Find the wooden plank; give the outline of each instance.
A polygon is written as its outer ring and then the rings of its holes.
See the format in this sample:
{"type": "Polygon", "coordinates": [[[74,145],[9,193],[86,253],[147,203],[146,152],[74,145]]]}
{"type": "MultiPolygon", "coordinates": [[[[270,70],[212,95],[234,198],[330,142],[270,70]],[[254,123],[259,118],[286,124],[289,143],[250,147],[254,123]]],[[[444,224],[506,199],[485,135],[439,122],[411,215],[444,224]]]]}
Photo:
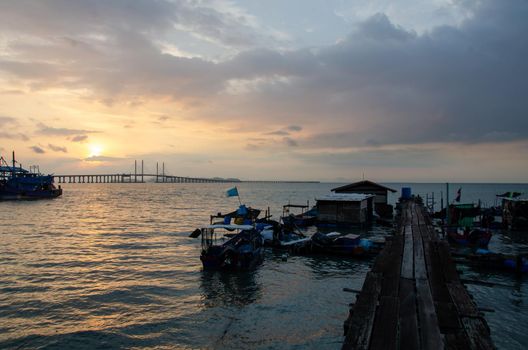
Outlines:
{"type": "Polygon", "coordinates": [[[400,331],[399,342],[399,348],[411,350],[414,349],[420,349],[420,344],[418,326],[416,304],[416,298],[414,282],[412,279],[400,278],[400,284],[399,301],[400,299],[399,316],[400,331]]]}
{"type": "Polygon", "coordinates": [[[391,296],[398,297],[401,266],[401,258],[403,250],[403,236],[396,236],[392,243],[391,249],[388,253],[388,257],[387,264],[383,272],[381,296],[391,296]]]}
{"type": "Polygon", "coordinates": [[[451,296],[453,302],[457,310],[460,317],[479,317],[480,314],[476,306],[471,299],[463,285],[460,283],[446,283],[447,287],[451,296]]]}
{"type": "Polygon", "coordinates": [[[466,331],[468,337],[469,345],[469,349],[480,349],[484,350],[489,349],[495,349],[490,337],[490,332],[489,328],[483,318],[475,318],[463,317],[462,322],[466,331]]]}
{"type": "Polygon", "coordinates": [[[414,253],[413,244],[412,229],[411,225],[406,225],[405,228],[403,253],[401,269],[401,277],[403,278],[412,279],[414,276],[414,253]]]}
{"type": "Polygon", "coordinates": [[[358,295],[351,318],[349,318],[349,328],[342,349],[368,349],[369,345],[378,302],[379,295],[381,290],[381,275],[373,272],[369,272],[366,277],[361,293],[358,295]]]}
{"type": "Polygon", "coordinates": [[[450,333],[445,335],[445,346],[446,350],[463,350],[470,349],[470,344],[467,337],[467,335],[462,329],[459,331],[454,333],[450,333]]]}
{"type": "Polygon", "coordinates": [[[421,347],[427,349],[440,349],[444,347],[440,331],[434,303],[430,288],[424,253],[423,242],[423,238],[422,234],[425,230],[423,216],[421,208],[415,206],[415,211],[412,224],[413,231],[414,251],[414,269],[417,299],[418,319],[420,323],[420,327],[421,347]]]}
{"type": "Polygon", "coordinates": [[[370,349],[374,350],[378,349],[382,350],[397,349],[398,323],[399,301],[397,297],[387,296],[383,296],[380,300],[380,304],[376,313],[376,321],[374,325],[370,349]]]}
{"type": "Polygon", "coordinates": [[[454,333],[462,330],[462,326],[460,321],[458,315],[456,308],[452,302],[440,302],[434,301],[435,308],[437,316],[439,327],[442,334],[450,333],[454,333]]]}
{"type": "Polygon", "coordinates": [[[413,234],[414,256],[414,277],[417,279],[427,279],[428,275],[426,265],[422,240],[420,226],[416,225],[417,226],[413,226],[413,234]]]}
{"type": "Polygon", "coordinates": [[[447,242],[442,241],[436,243],[436,247],[439,257],[443,272],[443,275],[446,282],[458,281],[459,279],[458,273],[456,269],[456,266],[452,259],[450,255],[450,250],[449,246],[447,242]]]}
{"type": "Polygon", "coordinates": [[[422,348],[427,349],[441,349],[444,347],[441,335],[436,312],[428,282],[427,280],[417,279],[416,282],[418,309],[418,318],[420,322],[420,332],[422,348]]]}

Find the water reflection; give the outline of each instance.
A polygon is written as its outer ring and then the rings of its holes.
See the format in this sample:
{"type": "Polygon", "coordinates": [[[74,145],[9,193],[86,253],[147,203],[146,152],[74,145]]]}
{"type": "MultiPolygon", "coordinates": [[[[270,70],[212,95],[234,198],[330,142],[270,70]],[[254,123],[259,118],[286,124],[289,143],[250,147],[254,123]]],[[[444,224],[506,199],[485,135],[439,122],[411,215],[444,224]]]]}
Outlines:
{"type": "Polygon", "coordinates": [[[336,256],[314,255],[306,258],[305,262],[306,266],[310,267],[313,274],[316,279],[322,279],[330,277],[337,277],[341,276],[344,277],[354,275],[360,271],[367,271],[372,263],[373,258],[368,258],[360,259],[341,256],[336,256]]]}
{"type": "Polygon", "coordinates": [[[222,271],[203,271],[201,278],[201,287],[203,302],[206,307],[229,306],[237,306],[239,307],[250,304],[258,300],[262,294],[262,287],[256,277],[257,271],[242,271],[238,272],[222,271]]]}

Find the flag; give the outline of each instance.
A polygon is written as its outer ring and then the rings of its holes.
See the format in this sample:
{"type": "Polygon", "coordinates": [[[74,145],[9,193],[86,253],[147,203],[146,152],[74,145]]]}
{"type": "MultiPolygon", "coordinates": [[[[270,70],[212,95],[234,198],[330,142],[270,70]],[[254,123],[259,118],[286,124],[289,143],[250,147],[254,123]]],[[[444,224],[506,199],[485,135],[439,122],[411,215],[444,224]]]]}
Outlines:
{"type": "Polygon", "coordinates": [[[226,192],[226,196],[228,197],[239,196],[238,192],[237,187],[233,187],[233,188],[227,190],[226,192]]]}
{"type": "Polygon", "coordinates": [[[457,195],[455,199],[456,202],[460,202],[461,196],[461,188],[459,188],[457,192],[457,195]]]}

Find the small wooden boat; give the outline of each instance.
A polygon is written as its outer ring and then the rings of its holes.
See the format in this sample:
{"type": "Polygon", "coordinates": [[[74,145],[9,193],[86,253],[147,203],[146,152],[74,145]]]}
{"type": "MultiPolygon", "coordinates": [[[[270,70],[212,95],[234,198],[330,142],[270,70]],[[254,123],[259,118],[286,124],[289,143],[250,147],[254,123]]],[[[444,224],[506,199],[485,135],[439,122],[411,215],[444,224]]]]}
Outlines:
{"type": "Polygon", "coordinates": [[[477,249],[474,253],[461,255],[458,255],[466,259],[462,261],[457,261],[457,263],[464,263],[479,268],[495,269],[514,272],[518,274],[528,273],[528,258],[525,256],[517,255],[515,256],[492,252],[486,249],[477,249]]]}
{"type": "Polygon", "coordinates": [[[310,237],[306,237],[302,232],[292,230],[282,225],[277,226],[267,225],[269,226],[264,226],[262,230],[260,230],[261,235],[264,240],[264,244],[271,247],[276,248],[280,248],[289,249],[295,250],[304,246],[311,241],[310,237]]]}
{"type": "Polygon", "coordinates": [[[194,231],[190,236],[195,238],[201,235],[201,253],[200,258],[205,269],[249,270],[257,266],[263,259],[263,240],[259,232],[251,225],[236,225],[214,224],[194,231]],[[218,236],[217,231],[224,231],[224,236],[229,238],[226,242],[220,243],[218,236]]]}
{"type": "Polygon", "coordinates": [[[352,234],[342,235],[337,232],[332,232],[328,234],[324,234],[320,232],[316,232],[311,238],[311,250],[315,253],[321,253],[333,255],[344,255],[358,257],[364,257],[379,250],[379,247],[373,242],[367,239],[361,239],[359,235],[352,234]]]}
{"type": "Polygon", "coordinates": [[[311,210],[307,210],[309,207],[309,201],[306,205],[292,204],[288,204],[283,206],[283,211],[281,219],[285,225],[290,226],[305,227],[315,225],[317,218],[317,210],[314,206],[311,210]],[[301,210],[301,213],[295,214],[291,213],[292,208],[301,210]]]}
{"type": "Polygon", "coordinates": [[[459,229],[453,230],[448,230],[447,233],[448,242],[454,244],[462,245],[464,246],[487,247],[492,236],[491,232],[489,230],[475,229],[470,230],[468,227],[464,230],[459,229]]]}

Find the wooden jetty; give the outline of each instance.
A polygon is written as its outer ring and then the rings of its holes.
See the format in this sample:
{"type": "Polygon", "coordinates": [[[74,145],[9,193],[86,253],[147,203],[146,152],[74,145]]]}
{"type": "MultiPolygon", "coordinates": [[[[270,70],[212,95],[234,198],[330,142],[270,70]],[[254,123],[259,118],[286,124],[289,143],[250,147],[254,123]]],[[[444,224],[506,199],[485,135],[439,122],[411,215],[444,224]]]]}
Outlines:
{"type": "Polygon", "coordinates": [[[422,205],[411,200],[402,203],[400,223],[397,233],[387,241],[384,248],[375,261],[372,269],[368,274],[345,323],[345,340],[342,349],[494,349],[487,323],[468,293],[461,281],[450,253],[448,244],[437,237],[430,220],[422,205]]]}

